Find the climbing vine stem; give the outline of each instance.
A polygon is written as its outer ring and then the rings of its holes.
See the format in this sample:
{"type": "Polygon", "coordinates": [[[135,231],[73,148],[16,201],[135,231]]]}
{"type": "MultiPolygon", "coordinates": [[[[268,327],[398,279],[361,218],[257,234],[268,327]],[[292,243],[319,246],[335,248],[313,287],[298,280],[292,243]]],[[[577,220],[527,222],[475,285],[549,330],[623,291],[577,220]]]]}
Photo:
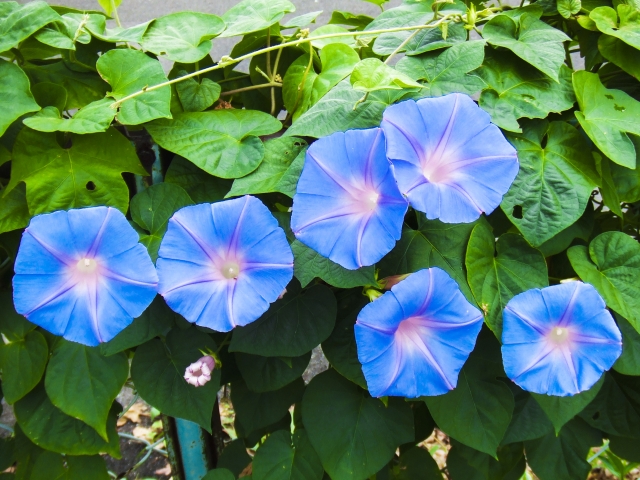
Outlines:
{"type": "MultiPolygon", "coordinates": [[[[151,86],[146,87],[138,91],[128,95],[114,102],[111,107],[115,109],[119,107],[122,103],[151,91],[157,90],[175,83],[177,83],[202,74],[221,69],[230,65],[233,65],[262,54],[268,54],[273,51],[280,50],[288,47],[292,47],[315,41],[334,38],[362,36],[376,36],[381,34],[415,30],[416,32],[426,29],[436,28],[443,24],[452,21],[465,21],[465,16],[458,12],[445,15],[434,22],[417,26],[399,27],[366,31],[350,32],[348,34],[342,33],[336,33],[320,35],[313,37],[309,36],[276,45],[271,45],[265,48],[234,58],[223,56],[218,64],[151,86]]],[[[486,9],[488,16],[507,7],[491,7],[486,9]]],[[[258,85],[258,87],[273,86],[273,85],[258,85]]],[[[483,17],[485,21],[491,17],[483,17]]]]}

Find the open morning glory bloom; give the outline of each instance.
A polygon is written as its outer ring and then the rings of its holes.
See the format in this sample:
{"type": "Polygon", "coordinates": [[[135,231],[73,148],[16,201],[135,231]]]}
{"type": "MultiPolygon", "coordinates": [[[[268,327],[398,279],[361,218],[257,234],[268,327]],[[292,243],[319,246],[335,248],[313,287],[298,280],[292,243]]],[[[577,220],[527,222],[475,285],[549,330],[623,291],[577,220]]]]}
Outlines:
{"type": "Polygon", "coordinates": [[[353,269],[374,264],[390,251],[400,237],[404,215],[408,207],[395,182],[385,151],[384,132],[378,128],[338,132],[318,140],[308,149],[304,166],[294,198],[291,222],[291,228],[298,239],[322,255],[348,269],[353,269]]]}
{"type": "Polygon", "coordinates": [[[109,207],[94,207],[34,216],[24,232],[15,264],[15,275],[13,281],[15,309],[31,322],[68,340],[91,346],[110,340],[142,313],[156,296],[158,279],[155,268],[144,246],[138,243],[138,235],[119,210],[109,207]]]}
{"type": "Polygon", "coordinates": [[[506,306],[503,313],[502,353],[506,373],[513,381],[524,389],[535,393],[562,396],[573,395],[591,388],[606,370],[610,369],[622,351],[621,334],[611,314],[606,310],[605,303],[593,286],[576,281],[540,289],[529,290],[514,297],[506,306]]]}
{"type": "Polygon", "coordinates": [[[244,326],[258,319],[280,295],[293,276],[293,256],[284,232],[268,209],[255,197],[245,196],[239,198],[211,204],[202,204],[181,208],[169,221],[168,228],[160,247],[157,265],[160,280],[159,291],[170,307],[191,322],[222,332],[230,331],[236,326],[244,326]]]}
{"type": "Polygon", "coordinates": [[[518,173],[519,166],[515,149],[505,138],[498,127],[490,123],[490,116],[475,104],[471,98],[462,94],[451,94],[441,97],[406,101],[389,107],[385,110],[381,126],[385,133],[387,144],[387,155],[393,164],[395,176],[401,191],[408,199],[411,206],[417,210],[426,213],[427,219],[439,219],[446,223],[468,223],[474,221],[484,212],[489,214],[497,207],[518,173]]]}
{"type": "Polygon", "coordinates": [[[375,301],[365,306],[359,314],[355,327],[357,350],[370,393],[375,397],[391,395],[409,397],[441,395],[455,388],[460,370],[473,349],[483,323],[483,314],[468,302],[453,279],[440,268],[429,268],[413,273],[375,301]]]}

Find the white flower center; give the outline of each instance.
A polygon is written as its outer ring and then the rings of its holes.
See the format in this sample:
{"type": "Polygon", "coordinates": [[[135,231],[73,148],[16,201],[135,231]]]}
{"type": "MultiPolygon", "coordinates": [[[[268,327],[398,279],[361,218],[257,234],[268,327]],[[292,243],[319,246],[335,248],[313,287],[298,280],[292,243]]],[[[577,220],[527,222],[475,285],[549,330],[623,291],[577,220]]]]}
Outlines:
{"type": "Polygon", "coordinates": [[[79,272],[87,274],[94,273],[98,266],[95,260],[87,258],[82,258],[77,263],[76,267],[79,272]]]}
{"type": "Polygon", "coordinates": [[[379,196],[379,194],[375,192],[367,192],[361,200],[363,208],[367,211],[373,211],[377,207],[379,196]]]}
{"type": "Polygon", "coordinates": [[[558,344],[562,344],[566,342],[569,336],[569,331],[567,328],[559,327],[554,327],[550,333],[550,337],[551,341],[558,344]]]}
{"type": "Polygon", "coordinates": [[[224,277],[228,279],[235,279],[239,276],[240,270],[238,263],[234,262],[225,262],[221,269],[221,272],[224,277]]]}

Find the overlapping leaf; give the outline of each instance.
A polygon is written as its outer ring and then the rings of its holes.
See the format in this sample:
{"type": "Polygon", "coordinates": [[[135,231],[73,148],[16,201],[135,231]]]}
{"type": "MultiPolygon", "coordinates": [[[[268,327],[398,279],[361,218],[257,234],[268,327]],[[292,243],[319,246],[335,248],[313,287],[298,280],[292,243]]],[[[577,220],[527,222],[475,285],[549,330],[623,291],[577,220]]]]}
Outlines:
{"type": "MultiPolygon", "coordinates": [[[[103,79],[111,85],[111,90],[107,95],[117,100],[121,100],[129,95],[168,80],[160,63],[139,51],[130,49],[115,49],[108,52],[100,57],[96,65],[97,70],[103,79]]],[[[117,113],[117,118],[120,123],[131,125],[136,125],[160,118],[171,118],[170,107],[171,90],[169,85],[146,93],[121,103],[117,113]]]]}
{"type": "Polygon", "coordinates": [[[408,56],[401,59],[396,65],[396,69],[414,80],[424,80],[428,83],[423,85],[420,94],[434,97],[456,92],[470,94],[474,94],[485,87],[485,83],[477,76],[469,73],[482,65],[484,57],[484,41],[470,41],[457,44],[441,52],[430,52],[423,55],[412,57],[408,56]]]}
{"type": "Polygon", "coordinates": [[[38,384],[43,375],[48,358],[48,346],[42,334],[36,331],[27,332],[24,337],[15,339],[5,344],[0,345],[0,366],[3,370],[3,381],[2,386],[4,397],[8,403],[13,403],[25,396],[38,384]]]}
{"type": "Polygon", "coordinates": [[[317,74],[309,55],[303,55],[294,61],[288,69],[283,84],[283,99],[288,111],[293,113],[294,121],[316,103],[339,82],[349,75],[360,59],[354,49],[341,43],[334,43],[326,46],[320,52],[321,71],[317,74]]]}
{"type": "Polygon", "coordinates": [[[212,47],[211,39],[219,35],[224,30],[225,25],[221,18],[215,15],[185,11],[174,13],[157,18],[149,25],[142,39],[142,48],[158,55],[164,55],[170,60],[183,63],[194,63],[205,57],[210,51],[212,47]]]}
{"type": "Polygon", "coordinates": [[[190,160],[196,165],[212,175],[224,178],[236,178],[245,176],[257,168],[264,158],[264,145],[258,136],[271,134],[281,130],[281,122],[269,115],[258,111],[236,109],[177,114],[173,120],[159,120],[146,126],[147,130],[159,145],[190,160]]]}
{"type": "Polygon", "coordinates": [[[334,295],[328,287],[321,285],[314,286],[303,292],[294,280],[287,288],[287,292],[281,300],[276,301],[260,319],[244,327],[240,327],[235,330],[229,347],[230,351],[251,353],[266,356],[276,356],[291,357],[301,355],[311,350],[329,336],[334,327],[336,315],[336,301],[334,295]]]}
{"type": "Polygon", "coordinates": [[[478,352],[474,352],[461,371],[455,389],[444,395],[424,398],[435,421],[444,432],[468,446],[495,457],[499,445],[509,425],[514,409],[514,398],[507,385],[498,378],[501,374],[501,367],[483,359],[478,352]]]}
{"type": "Polygon", "coordinates": [[[500,340],[502,333],[502,311],[512,297],[529,289],[548,286],[548,274],[546,264],[541,252],[531,247],[520,235],[508,233],[503,235],[495,243],[493,231],[486,222],[482,221],[473,228],[467,249],[465,261],[469,285],[478,304],[485,313],[485,321],[500,340]]]}
{"type": "Polygon", "coordinates": [[[596,396],[600,390],[604,382],[604,378],[601,378],[595,385],[588,390],[573,396],[565,397],[556,397],[548,395],[535,394],[531,394],[546,414],[553,424],[555,429],[556,435],[560,434],[562,427],[584,409],[596,396]]]}
{"type": "Polygon", "coordinates": [[[57,142],[55,133],[44,133],[25,128],[19,134],[14,148],[11,181],[5,190],[5,196],[21,182],[25,182],[27,186],[27,200],[31,214],[97,205],[113,206],[124,212],[127,211],[129,196],[128,189],[121,172],[129,172],[147,176],[147,173],[140,163],[130,142],[122,135],[112,128],[105,132],[87,135],[71,135],[71,145],[67,148],[62,148],[57,142]],[[46,175],[41,174],[46,168],[46,175]]]}
{"type": "Polygon", "coordinates": [[[165,182],[176,184],[184,189],[195,203],[210,203],[221,200],[225,197],[232,185],[230,180],[214,177],[208,174],[191,162],[179,156],[175,156],[170,165],[165,176],[165,182]]]}
{"type": "Polygon", "coordinates": [[[293,436],[285,431],[278,431],[268,437],[267,441],[261,446],[254,458],[252,478],[256,480],[319,480],[323,478],[324,470],[316,452],[310,442],[305,429],[298,429],[293,436]]]}
{"type": "Polygon", "coordinates": [[[295,137],[281,137],[270,140],[264,144],[265,150],[264,159],[258,168],[248,175],[235,180],[231,189],[225,197],[274,192],[279,192],[292,197],[295,193],[298,178],[302,170],[307,143],[303,140],[295,137]]]}
{"type": "Polygon", "coordinates": [[[131,376],[142,398],[165,414],[182,418],[197,423],[207,431],[211,431],[211,417],[220,381],[220,372],[217,368],[213,373],[211,381],[197,389],[186,383],[183,377],[186,367],[199,359],[202,355],[201,351],[207,349],[215,351],[216,345],[209,335],[190,327],[184,330],[176,328],[170,331],[164,340],[154,339],[137,348],[131,367],[131,376]]]}
{"type": "Polygon", "coordinates": [[[232,390],[231,398],[236,414],[235,423],[244,433],[249,434],[274,424],[284,416],[288,416],[288,411],[291,405],[300,401],[305,387],[302,379],[298,378],[297,380],[277,390],[265,392],[254,392],[248,389],[246,384],[241,381],[234,381],[231,386],[232,390]]]}
{"type": "Polygon", "coordinates": [[[532,245],[538,246],[574,223],[581,217],[590,198],[591,193],[599,182],[599,178],[588,150],[588,146],[578,131],[568,123],[539,121],[526,124],[522,135],[509,137],[517,149],[520,163],[520,170],[514,182],[502,201],[501,208],[532,245]]]}
{"type": "Polygon", "coordinates": [[[98,347],[89,347],[60,339],[54,346],[51,359],[48,365],[45,380],[45,387],[48,397],[55,406],[68,415],[81,420],[96,430],[104,440],[108,440],[107,419],[112,404],[128,377],[129,367],[127,357],[122,353],[107,358],[102,355],[98,347]]]}
{"type": "Polygon", "coordinates": [[[490,114],[493,122],[505,130],[517,132],[521,131],[517,120],[522,117],[531,118],[544,118],[552,112],[561,112],[572,107],[575,101],[575,97],[571,83],[571,69],[561,65],[557,82],[541,72],[506,52],[492,52],[486,51],[484,63],[476,72],[487,85],[480,96],[479,105],[490,114]]]}
{"type": "Polygon", "coordinates": [[[56,21],[60,21],[61,17],[44,1],[33,1],[19,6],[12,2],[8,3],[7,14],[0,17],[0,52],[4,52],[19,45],[18,44],[49,23],[56,21]]]}
{"type": "Polygon", "coordinates": [[[76,112],[71,119],[62,118],[60,111],[55,107],[50,106],[43,109],[35,115],[24,120],[23,123],[32,129],[44,132],[62,131],[80,134],[85,134],[103,132],[108,129],[116,113],[115,109],[111,107],[113,101],[109,99],[102,99],[87,105],[76,112]]]}
{"type": "Polygon", "coordinates": [[[350,77],[352,87],[356,90],[367,92],[390,89],[394,90],[420,88],[419,84],[399,71],[387,65],[377,58],[367,58],[356,64],[350,77]]]}
{"type": "Polygon", "coordinates": [[[356,90],[350,85],[349,80],[345,79],[333,88],[311,108],[297,119],[287,131],[286,135],[321,137],[329,135],[337,131],[359,128],[368,128],[379,125],[385,108],[400,99],[405,93],[404,91],[392,90],[385,90],[374,92],[368,95],[367,99],[356,106],[357,102],[362,99],[363,93],[356,90]]]}
{"type": "Polygon", "coordinates": [[[627,375],[640,375],[640,333],[634,329],[632,325],[625,319],[616,314],[617,323],[622,335],[623,341],[623,349],[622,354],[615,363],[613,368],[620,373],[627,375]]]}
{"type": "Polygon", "coordinates": [[[420,214],[417,231],[407,227],[403,231],[402,236],[392,251],[382,259],[379,265],[381,278],[393,275],[412,273],[425,268],[438,267],[446,271],[457,283],[463,293],[469,301],[473,303],[473,295],[467,284],[464,268],[465,255],[467,244],[475,223],[465,224],[446,224],[436,220],[427,220],[420,214]]]}
{"type": "Polygon", "coordinates": [[[617,38],[636,49],[640,49],[640,16],[637,9],[633,5],[623,4],[617,4],[617,11],[610,7],[606,6],[601,6],[592,10],[589,14],[589,18],[595,23],[597,29],[606,34],[617,38]]]}
{"type": "Polygon", "coordinates": [[[184,189],[177,185],[163,182],[159,184],[153,185],[134,196],[131,202],[131,216],[134,222],[149,233],[141,236],[140,242],[146,246],[149,251],[151,257],[155,260],[169,220],[174,213],[181,208],[194,203],[184,189]]]}
{"type": "Polygon", "coordinates": [[[613,161],[628,168],[636,168],[636,150],[628,134],[640,135],[640,103],[623,91],[605,88],[596,74],[581,71],[573,74],[573,83],[580,109],[575,114],[583,129],[600,150],[613,161]]]}
{"type": "Polygon", "coordinates": [[[350,288],[358,286],[376,285],[376,281],[374,275],[375,270],[373,266],[364,267],[354,270],[349,270],[333,262],[296,239],[291,245],[292,250],[295,258],[294,269],[294,273],[303,287],[307,285],[316,277],[321,279],[335,287],[342,288],[350,288]]]}
{"type": "Polygon", "coordinates": [[[227,11],[222,17],[226,25],[226,30],[222,33],[221,37],[230,37],[258,31],[269,27],[277,22],[287,13],[295,11],[295,6],[287,0],[244,0],[227,11]]]}
{"type": "Polygon", "coordinates": [[[559,81],[560,70],[565,58],[564,42],[571,39],[564,33],[552,27],[539,19],[542,11],[535,13],[522,13],[517,19],[507,15],[499,15],[490,20],[484,27],[482,33],[487,42],[495,46],[507,48],[525,61],[555,80],[559,81]]]}
{"type": "Polygon", "coordinates": [[[582,246],[573,246],[567,252],[571,265],[583,281],[592,284],[604,298],[608,306],[623,316],[640,332],[640,285],[637,280],[640,276],[640,243],[624,233],[612,231],[601,234],[589,243],[589,248],[582,246]]]}
{"type": "Polygon", "coordinates": [[[92,102],[103,99],[110,86],[97,74],[93,72],[83,70],[79,71],[73,68],[70,64],[63,60],[53,62],[40,65],[26,64],[22,67],[29,77],[34,89],[37,83],[55,84],[63,87],[67,94],[66,105],[62,106],[68,110],[80,108],[92,102]]]}
{"type": "Polygon", "coordinates": [[[390,460],[399,445],[413,440],[414,434],[411,411],[408,404],[398,399],[390,399],[388,407],[378,399],[372,398],[364,391],[335,372],[330,370],[315,377],[309,385],[305,393],[302,404],[302,419],[312,445],[318,453],[324,468],[331,477],[345,480],[366,478],[378,471],[390,460]]]}
{"type": "Polygon", "coordinates": [[[112,405],[108,415],[107,424],[108,441],[104,440],[95,430],[80,420],[67,415],[53,405],[47,396],[43,383],[39,385],[14,405],[15,414],[22,430],[31,441],[40,447],[55,452],[71,455],[92,455],[100,453],[107,453],[116,458],[120,457],[119,437],[116,431],[116,420],[121,408],[116,402],[112,405]]]}
{"type": "Polygon", "coordinates": [[[29,79],[21,69],[16,65],[0,59],[0,95],[3,99],[3,107],[0,111],[0,137],[12,123],[24,114],[40,110],[40,106],[36,102],[30,90],[29,79]]]}

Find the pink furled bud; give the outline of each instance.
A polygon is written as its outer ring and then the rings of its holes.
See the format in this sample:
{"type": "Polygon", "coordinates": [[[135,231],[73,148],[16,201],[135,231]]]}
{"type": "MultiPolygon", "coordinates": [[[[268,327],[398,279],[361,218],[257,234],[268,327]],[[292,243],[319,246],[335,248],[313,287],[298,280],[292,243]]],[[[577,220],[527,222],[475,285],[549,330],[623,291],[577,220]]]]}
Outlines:
{"type": "Polygon", "coordinates": [[[284,289],[280,295],[278,296],[278,300],[282,299],[285,295],[287,293],[287,289],[285,287],[284,289]]]}
{"type": "Polygon", "coordinates": [[[211,380],[211,374],[215,368],[215,361],[213,357],[207,355],[201,358],[187,367],[185,371],[184,378],[186,382],[196,387],[202,386],[211,380]]]}
{"type": "Polygon", "coordinates": [[[380,284],[383,289],[387,290],[391,290],[392,287],[396,285],[409,276],[409,274],[405,274],[401,275],[398,275],[387,277],[379,281],[380,284]]]}

